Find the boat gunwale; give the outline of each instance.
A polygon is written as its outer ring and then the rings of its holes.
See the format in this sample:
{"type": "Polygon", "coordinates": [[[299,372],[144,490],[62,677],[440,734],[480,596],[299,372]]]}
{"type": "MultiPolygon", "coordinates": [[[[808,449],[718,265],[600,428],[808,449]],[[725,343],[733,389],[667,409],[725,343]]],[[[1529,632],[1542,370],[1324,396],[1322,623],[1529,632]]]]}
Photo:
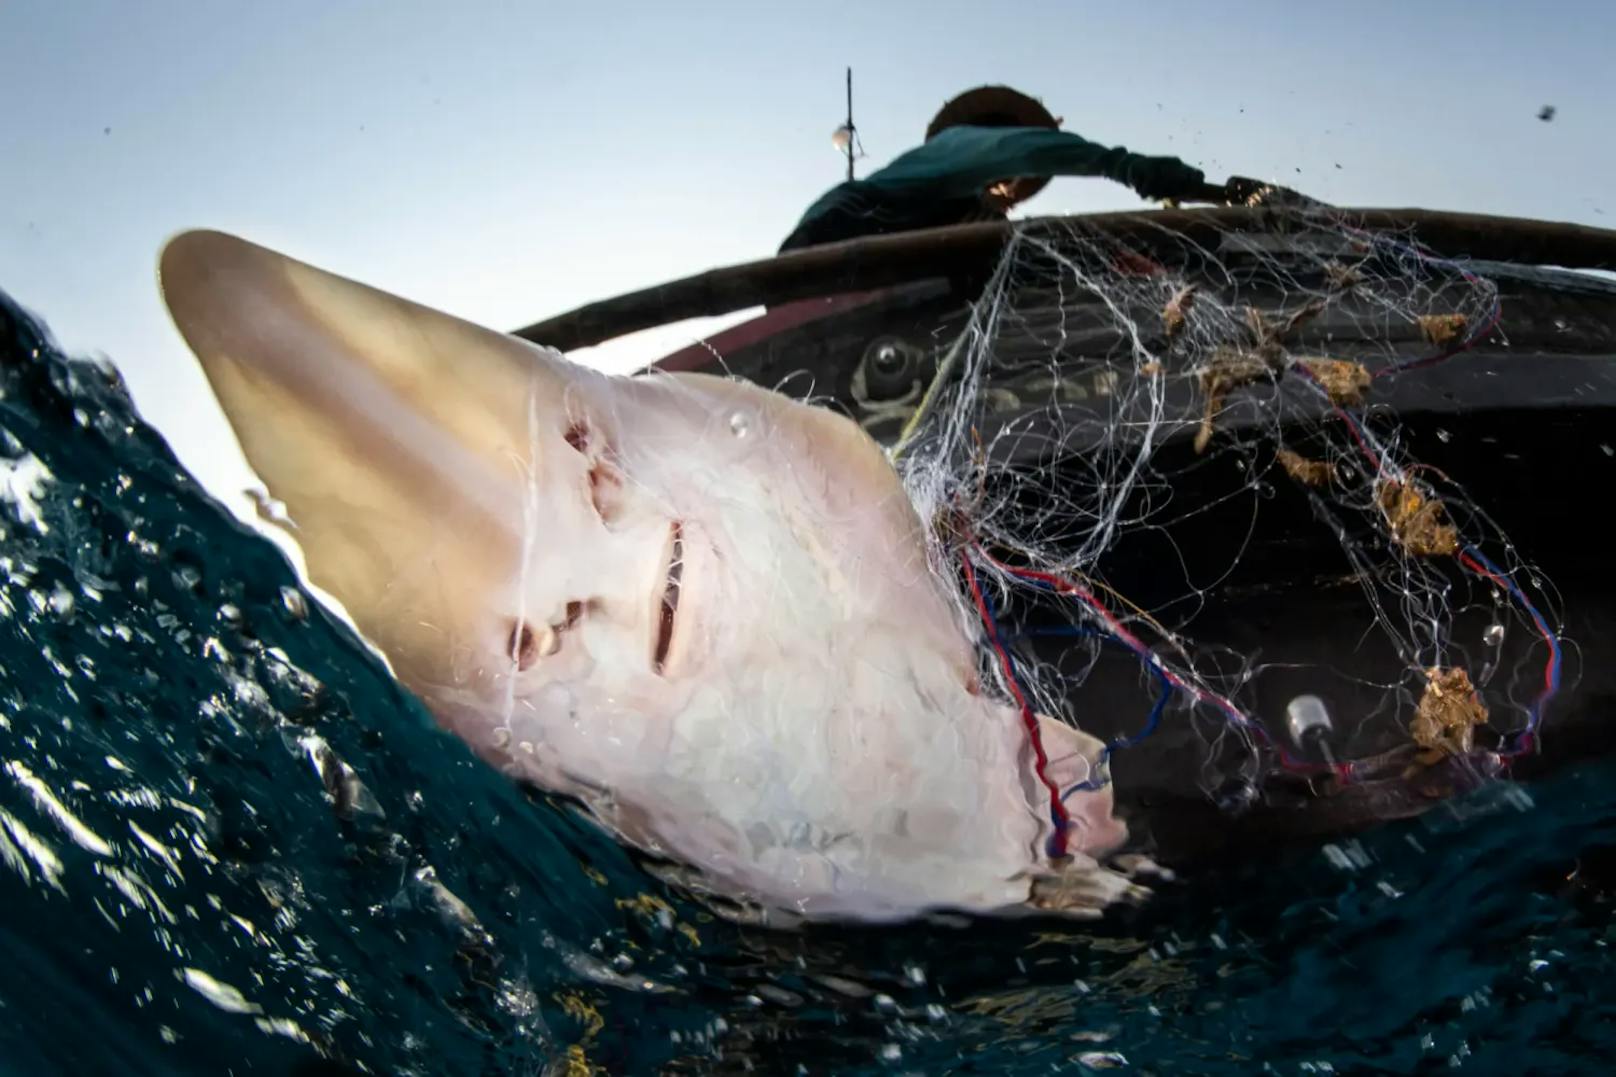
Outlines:
{"type": "MultiPolygon", "coordinates": [[[[565,352],[693,318],[721,316],[748,309],[983,271],[1001,251],[1014,230],[1081,229],[1129,243],[1174,236],[1204,245],[1229,232],[1283,233],[1287,226],[1319,221],[1319,212],[1259,207],[1218,207],[1067,215],[959,225],[853,239],[718,268],[591,303],[513,331],[517,337],[565,352]]],[[[1579,269],[1616,270],[1616,231],[1565,222],[1405,207],[1401,209],[1332,209],[1324,212],[1327,220],[1371,231],[1409,234],[1446,257],[1579,269]]]]}

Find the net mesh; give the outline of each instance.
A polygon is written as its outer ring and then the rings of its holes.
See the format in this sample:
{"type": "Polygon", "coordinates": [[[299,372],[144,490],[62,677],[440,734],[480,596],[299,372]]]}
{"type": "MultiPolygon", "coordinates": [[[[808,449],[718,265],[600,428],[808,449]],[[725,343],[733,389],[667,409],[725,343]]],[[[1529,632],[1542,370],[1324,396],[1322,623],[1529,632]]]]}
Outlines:
{"type": "MultiPolygon", "coordinates": [[[[961,615],[976,623],[999,687],[1022,706],[1083,726],[1081,683],[1101,654],[1116,647],[1135,654],[1156,701],[1132,733],[1114,738],[1086,787],[1109,782],[1109,759],[1172,721],[1192,723],[1206,746],[1208,785],[1235,771],[1252,781],[1277,768],[1353,782],[1371,774],[1373,762],[1308,753],[1253,713],[1242,693],[1259,668],[1252,658],[1194,634],[1195,616],[1233,571],[1238,549],[1222,571],[1188,582],[1179,594],[1138,601],[1108,580],[1107,564],[1140,543],[1168,562],[1193,519],[1240,495],[1257,533],[1266,495],[1281,482],[1304,493],[1317,526],[1333,534],[1362,596],[1364,620],[1342,632],[1379,632],[1403,668],[1401,677],[1376,686],[1385,702],[1376,718],[1404,729],[1415,766],[1453,758],[1492,772],[1532,747],[1544,707],[1558,688],[1562,658],[1552,587],[1458,484],[1412,457],[1384,390],[1500,337],[1500,288],[1473,269],[1423,250],[1410,236],[1370,233],[1329,212],[1291,212],[1265,233],[1117,238],[1070,220],[1029,222],[1016,230],[894,453],[905,483],[932,528],[935,563],[960,586],[961,615]],[[1061,663],[1040,662],[1008,640],[1016,612],[1031,604],[1060,612],[1039,631],[1071,637],[1061,663]],[[1533,643],[1516,658],[1536,675],[1498,677],[1499,644],[1517,625],[1533,643]],[[1181,496],[1212,473],[1239,479],[1213,500],[1181,496]],[[1485,617],[1481,641],[1455,639],[1455,621],[1467,613],[1485,617]]],[[[1057,826],[1067,789],[1050,795],[1057,826]]]]}

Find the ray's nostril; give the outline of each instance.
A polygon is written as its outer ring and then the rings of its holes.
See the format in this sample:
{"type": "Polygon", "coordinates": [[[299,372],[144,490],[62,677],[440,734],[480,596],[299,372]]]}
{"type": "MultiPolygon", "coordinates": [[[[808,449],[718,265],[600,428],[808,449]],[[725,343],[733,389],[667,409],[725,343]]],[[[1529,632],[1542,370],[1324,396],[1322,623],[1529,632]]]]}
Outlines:
{"type": "Polygon", "coordinates": [[[539,658],[551,656],[559,650],[559,636],[555,629],[549,626],[536,628],[527,620],[513,620],[507,642],[506,652],[519,672],[529,669],[539,658]]]}
{"type": "Polygon", "coordinates": [[[575,600],[567,602],[561,623],[536,626],[524,619],[512,619],[506,643],[506,652],[519,672],[527,670],[539,659],[555,655],[561,649],[561,634],[576,627],[594,604],[575,600]]]}
{"type": "Polygon", "coordinates": [[[526,620],[513,621],[507,645],[507,653],[520,671],[529,668],[537,658],[539,650],[537,637],[532,627],[526,620]]]}
{"type": "Polygon", "coordinates": [[[533,639],[533,626],[525,621],[511,621],[511,639],[506,640],[506,652],[516,664],[516,669],[527,669],[538,656],[538,647],[537,640],[533,639]]]}

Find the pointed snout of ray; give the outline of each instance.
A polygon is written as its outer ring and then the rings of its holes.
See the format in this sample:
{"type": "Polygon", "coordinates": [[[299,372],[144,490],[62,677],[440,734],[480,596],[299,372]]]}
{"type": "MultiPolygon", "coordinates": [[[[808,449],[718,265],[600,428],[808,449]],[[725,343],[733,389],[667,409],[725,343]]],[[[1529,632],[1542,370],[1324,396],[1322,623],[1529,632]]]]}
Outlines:
{"type": "Polygon", "coordinates": [[[341,460],[349,473],[427,496],[445,511],[479,510],[498,519],[508,506],[510,484],[532,445],[529,402],[535,394],[554,400],[564,388],[550,359],[529,345],[218,232],[196,231],[177,236],[164,249],[160,263],[161,290],[177,327],[201,363],[251,463],[275,495],[292,504],[300,492],[328,491],[341,460]]]}

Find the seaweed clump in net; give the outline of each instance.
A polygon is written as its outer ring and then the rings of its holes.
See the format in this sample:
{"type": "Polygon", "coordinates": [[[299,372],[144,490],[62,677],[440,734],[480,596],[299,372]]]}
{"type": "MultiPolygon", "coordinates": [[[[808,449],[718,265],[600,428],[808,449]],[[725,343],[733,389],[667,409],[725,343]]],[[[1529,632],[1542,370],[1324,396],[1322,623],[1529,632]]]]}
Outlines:
{"type": "Polygon", "coordinates": [[[1174,722],[1192,725],[1205,752],[1202,780],[1209,789],[1235,774],[1249,785],[1280,769],[1344,783],[1448,760],[1490,773],[1532,747],[1545,706],[1559,685],[1561,652],[1547,585],[1460,486],[1408,454],[1396,411],[1378,402],[1391,387],[1497,337],[1502,304],[1495,282],[1402,236],[1364,231],[1331,212],[1275,213],[1261,231],[1118,237],[1071,220],[1029,222],[1015,231],[896,449],[899,468],[922,514],[932,520],[937,568],[960,583],[961,616],[976,625],[999,688],[1023,706],[1087,727],[1081,680],[1103,652],[1130,652],[1156,702],[1115,735],[1085,787],[1108,783],[1110,758],[1174,722]],[[1366,630],[1379,636],[1400,669],[1373,686],[1383,701],[1374,715],[1397,749],[1358,759],[1303,752],[1250,704],[1246,690],[1262,668],[1255,658],[1196,635],[1197,616],[1256,546],[1264,496],[1283,483],[1311,505],[1310,525],[1341,549],[1335,573],[1356,583],[1363,617],[1340,627],[1344,649],[1366,630]],[[1133,549],[1150,549],[1165,578],[1192,559],[1180,545],[1226,512],[1242,493],[1251,507],[1244,543],[1171,595],[1140,596],[1111,578],[1133,549]],[[1523,626],[1537,670],[1535,690],[1486,693],[1486,657],[1455,643],[1455,619],[1475,611],[1523,626]],[[1031,609],[1077,661],[1043,661],[1013,641],[1031,609]]]}

